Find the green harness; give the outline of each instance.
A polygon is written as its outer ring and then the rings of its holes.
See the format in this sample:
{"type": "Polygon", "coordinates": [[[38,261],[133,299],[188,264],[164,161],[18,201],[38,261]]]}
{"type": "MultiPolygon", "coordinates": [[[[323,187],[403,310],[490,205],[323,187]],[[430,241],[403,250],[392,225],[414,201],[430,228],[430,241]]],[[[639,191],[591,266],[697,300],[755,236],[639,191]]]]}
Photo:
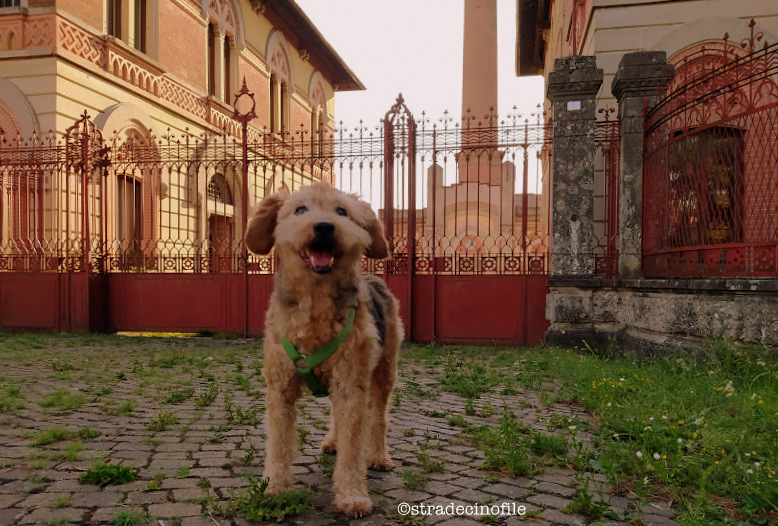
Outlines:
{"type": "Polygon", "coordinates": [[[284,349],[297,368],[301,376],[313,393],[314,397],[323,397],[328,396],[328,392],[322,385],[314,373],[313,368],[320,364],[333,354],[337,348],[341,345],[348,335],[353,324],[358,303],[355,298],[354,306],[349,315],[348,319],[341,332],[332,340],[319,350],[309,355],[303,356],[285,336],[280,338],[281,343],[284,349]]]}

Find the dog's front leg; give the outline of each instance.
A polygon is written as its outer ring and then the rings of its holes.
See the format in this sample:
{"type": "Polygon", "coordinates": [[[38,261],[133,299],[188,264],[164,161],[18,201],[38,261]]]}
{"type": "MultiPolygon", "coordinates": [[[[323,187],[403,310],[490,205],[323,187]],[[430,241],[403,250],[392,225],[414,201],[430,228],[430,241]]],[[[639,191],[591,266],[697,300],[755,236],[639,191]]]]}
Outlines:
{"type": "Polygon", "coordinates": [[[367,418],[367,386],[364,379],[355,379],[349,378],[348,393],[337,391],[330,394],[336,434],[337,452],[335,467],[333,475],[333,489],[337,511],[356,518],[369,514],[372,509],[372,503],[367,494],[367,468],[364,441],[367,418]]]}
{"type": "Polygon", "coordinates": [[[292,484],[292,466],[296,452],[298,439],[295,428],[296,418],[296,401],[302,396],[298,378],[281,373],[277,376],[266,367],[265,374],[268,385],[266,395],[266,426],[267,440],[265,464],[263,478],[269,478],[268,494],[275,494],[281,493],[290,489],[292,484]]]}

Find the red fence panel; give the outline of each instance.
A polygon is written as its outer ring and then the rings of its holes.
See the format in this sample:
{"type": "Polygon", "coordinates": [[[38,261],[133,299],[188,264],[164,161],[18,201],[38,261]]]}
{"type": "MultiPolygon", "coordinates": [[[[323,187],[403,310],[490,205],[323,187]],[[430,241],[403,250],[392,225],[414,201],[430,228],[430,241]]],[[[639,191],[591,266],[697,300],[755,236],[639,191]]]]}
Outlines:
{"type": "Polygon", "coordinates": [[[778,276],[778,44],[757,46],[762,38],[751,22],[752,37],[737,46],[728,41],[698,45],[676,59],[676,76],[669,89],[667,97],[646,115],[644,174],[643,260],[645,275],[652,277],[778,276]]]}

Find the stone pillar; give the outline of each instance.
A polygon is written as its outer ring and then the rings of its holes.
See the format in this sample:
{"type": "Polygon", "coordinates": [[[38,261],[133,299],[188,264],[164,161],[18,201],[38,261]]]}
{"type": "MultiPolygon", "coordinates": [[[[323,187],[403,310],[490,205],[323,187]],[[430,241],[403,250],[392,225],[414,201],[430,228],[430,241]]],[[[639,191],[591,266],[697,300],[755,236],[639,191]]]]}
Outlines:
{"type": "Polygon", "coordinates": [[[602,83],[603,71],[597,68],[594,56],[574,56],[556,59],[554,71],[548,75],[547,97],[552,101],[554,118],[551,193],[551,254],[546,311],[550,325],[544,337],[549,344],[579,345],[584,340],[597,345],[598,334],[593,315],[593,291],[600,285],[595,273],[593,246],[594,208],[593,204],[596,113],[596,95],[602,83]]]}
{"type": "Polygon", "coordinates": [[[597,69],[595,56],[574,56],[556,59],[554,71],[548,75],[547,97],[553,104],[553,159],[551,201],[552,205],[551,218],[551,251],[550,270],[551,276],[593,277],[595,269],[593,247],[593,205],[596,103],[595,98],[603,79],[603,70],[597,69]]]}
{"type": "Polygon", "coordinates": [[[620,62],[611,89],[618,102],[620,120],[621,118],[618,230],[618,278],[642,278],[642,238],[643,154],[644,138],[643,115],[644,103],[650,107],[654,106],[665,92],[674,74],[674,67],[666,63],[666,55],[664,51],[641,51],[624,54],[620,62]]]}

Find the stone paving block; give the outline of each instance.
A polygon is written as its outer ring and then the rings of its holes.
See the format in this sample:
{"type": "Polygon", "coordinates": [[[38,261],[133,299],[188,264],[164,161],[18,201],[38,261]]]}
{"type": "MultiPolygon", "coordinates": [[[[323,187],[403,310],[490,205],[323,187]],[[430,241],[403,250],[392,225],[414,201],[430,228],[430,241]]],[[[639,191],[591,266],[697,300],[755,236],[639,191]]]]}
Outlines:
{"type": "Polygon", "coordinates": [[[184,502],[196,500],[203,498],[205,494],[202,489],[198,488],[186,488],[182,489],[172,490],[172,497],[173,501],[178,502],[184,502]]]}
{"type": "Polygon", "coordinates": [[[485,485],[486,483],[483,478],[463,477],[465,476],[452,479],[450,479],[449,483],[468,489],[474,489],[479,488],[485,485]]]}
{"type": "Polygon", "coordinates": [[[518,499],[526,493],[527,488],[522,486],[503,483],[494,483],[496,484],[487,485],[480,488],[480,491],[498,496],[518,499]]]}
{"type": "Polygon", "coordinates": [[[644,514],[639,516],[645,525],[646,524],[653,526],[673,526],[677,524],[669,517],[663,515],[653,514],[644,514]]]}
{"type": "Polygon", "coordinates": [[[425,501],[431,497],[431,494],[423,491],[411,490],[404,488],[400,488],[386,493],[387,496],[394,499],[411,504],[417,504],[425,501]]]}
{"type": "Polygon", "coordinates": [[[555,495],[547,494],[538,494],[526,498],[527,501],[545,508],[549,508],[562,509],[572,502],[570,499],[566,499],[555,495]]]}
{"type": "Polygon", "coordinates": [[[195,478],[166,478],[163,483],[163,487],[166,489],[185,489],[199,487],[199,479],[195,478]]]}
{"type": "Polygon", "coordinates": [[[219,520],[215,521],[209,517],[205,517],[200,516],[196,517],[185,517],[182,519],[181,526],[228,526],[230,525],[229,521],[225,520],[219,520]]]}
{"type": "Polygon", "coordinates": [[[211,487],[217,488],[236,487],[234,488],[242,487],[246,487],[250,485],[250,481],[245,478],[236,478],[232,477],[228,478],[220,478],[217,477],[209,479],[211,487]]]}
{"type": "Polygon", "coordinates": [[[153,491],[141,492],[139,491],[128,494],[124,502],[125,504],[133,506],[139,506],[162,503],[167,501],[168,497],[168,491],[153,491]]]}
{"type": "Polygon", "coordinates": [[[0,494],[0,509],[6,508],[10,508],[23,499],[22,495],[14,495],[0,494]]]}
{"type": "MultiPolygon", "coordinates": [[[[564,497],[571,497],[578,491],[573,487],[544,481],[537,484],[534,488],[536,491],[544,493],[551,493],[563,496],[564,497]]],[[[572,481],[568,481],[568,485],[569,483],[572,481]]]]}
{"type": "Polygon", "coordinates": [[[6,525],[11,524],[15,521],[25,516],[28,510],[17,508],[10,508],[8,509],[0,509],[0,524],[6,525]]]}
{"type": "Polygon", "coordinates": [[[124,498],[124,494],[118,492],[107,490],[99,490],[101,491],[74,493],[70,499],[70,506],[78,508],[87,507],[108,507],[120,503],[124,498]]]}
{"type": "Polygon", "coordinates": [[[220,467],[226,464],[230,463],[230,459],[225,456],[214,456],[212,457],[201,458],[197,460],[197,465],[202,468],[209,467],[220,467]]]}
{"type": "Polygon", "coordinates": [[[480,491],[469,489],[465,489],[453,494],[455,498],[469,502],[470,504],[477,503],[485,503],[492,499],[492,496],[480,491]]]}
{"type": "Polygon", "coordinates": [[[547,509],[542,512],[540,516],[544,519],[556,525],[573,526],[585,526],[588,522],[581,517],[576,515],[569,515],[557,510],[547,509]]]}
{"type": "Polygon", "coordinates": [[[108,524],[113,517],[119,513],[126,512],[128,513],[133,512],[140,512],[144,509],[140,507],[134,508],[127,507],[121,506],[123,507],[109,507],[96,509],[91,518],[91,522],[94,523],[108,524]]]}
{"type": "Polygon", "coordinates": [[[75,524],[79,524],[83,522],[83,518],[86,512],[84,509],[65,508],[38,508],[23,517],[19,524],[23,525],[32,524],[41,524],[52,523],[66,519],[75,524]]]}
{"type": "Polygon", "coordinates": [[[198,516],[201,514],[202,508],[199,504],[165,502],[160,504],[151,504],[148,509],[150,515],[155,518],[185,517],[198,516]]]}

